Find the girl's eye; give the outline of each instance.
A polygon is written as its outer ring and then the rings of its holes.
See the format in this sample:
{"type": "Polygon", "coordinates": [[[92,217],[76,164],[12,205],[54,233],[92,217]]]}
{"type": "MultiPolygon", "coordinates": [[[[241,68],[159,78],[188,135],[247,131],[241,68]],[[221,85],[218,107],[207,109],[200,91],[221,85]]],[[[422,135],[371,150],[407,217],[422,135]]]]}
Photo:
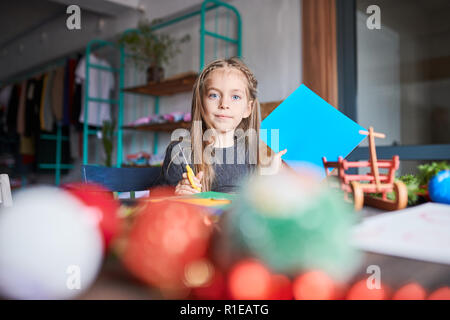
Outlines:
{"type": "Polygon", "coordinates": [[[237,95],[233,95],[232,98],[234,100],[240,100],[241,98],[241,97],[237,95]]]}
{"type": "Polygon", "coordinates": [[[210,98],[214,99],[218,98],[218,94],[214,93],[211,93],[207,96],[210,98]]]}

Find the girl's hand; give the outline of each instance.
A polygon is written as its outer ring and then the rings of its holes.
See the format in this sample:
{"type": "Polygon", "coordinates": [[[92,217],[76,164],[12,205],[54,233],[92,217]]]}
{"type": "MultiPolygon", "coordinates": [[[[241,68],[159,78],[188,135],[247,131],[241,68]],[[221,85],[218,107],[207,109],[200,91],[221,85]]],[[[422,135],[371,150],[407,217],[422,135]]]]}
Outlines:
{"type": "Polygon", "coordinates": [[[271,160],[270,164],[266,167],[262,167],[260,171],[260,175],[274,175],[278,173],[280,169],[282,164],[282,160],[281,157],[287,153],[287,149],[285,149],[275,154],[271,160]]]}
{"type": "MultiPolygon", "coordinates": [[[[176,187],[175,192],[176,195],[189,195],[199,193],[201,192],[197,190],[192,187],[188,179],[186,171],[182,176],[182,180],[180,180],[176,187]]],[[[195,185],[202,189],[201,180],[203,176],[203,171],[201,171],[197,174],[198,175],[193,177],[193,179],[195,183],[195,185]]]]}

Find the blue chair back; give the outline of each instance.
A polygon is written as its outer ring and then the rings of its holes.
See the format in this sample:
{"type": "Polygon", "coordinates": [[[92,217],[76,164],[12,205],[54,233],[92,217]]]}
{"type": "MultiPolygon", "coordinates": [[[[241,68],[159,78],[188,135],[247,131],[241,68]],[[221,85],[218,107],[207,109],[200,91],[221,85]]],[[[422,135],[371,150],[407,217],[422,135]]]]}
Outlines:
{"type": "Polygon", "coordinates": [[[93,165],[82,165],[81,171],[83,182],[89,183],[97,183],[115,192],[123,192],[147,190],[160,184],[161,184],[161,167],[129,168],[122,168],[108,167],[93,165]]]}

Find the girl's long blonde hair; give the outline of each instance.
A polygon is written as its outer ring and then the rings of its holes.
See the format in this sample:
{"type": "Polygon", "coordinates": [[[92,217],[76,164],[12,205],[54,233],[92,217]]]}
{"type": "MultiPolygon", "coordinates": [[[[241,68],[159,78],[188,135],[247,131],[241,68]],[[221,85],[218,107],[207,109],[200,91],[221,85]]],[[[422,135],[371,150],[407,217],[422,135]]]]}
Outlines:
{"type": "MultiPolygon", "coordinates": [[[[256,164],[258,169],[262,164],[262,159],[268,150],[259,142],[261,117],[260,104],[257,97],[257,81],[250,69],[238,58],[230,58],[228,59],[220,59],[213,61],[206,65],[194,84],[193,91],[191,114],[192,114],[192,125],[190,129],[191,147],[192,162],[196,173],[203,171],[202,186],[202,191],[210,191],[215,175],[213,166],[209,164],[210,159],[206,159],[203,151],[208,146],[214,143],[214,136],[208,141],[203,141],[203,133],[208,129],[213,129],[212,124],[208,121],[203,100],[205,92],[205,82],[212,71],[222,68],[234,68],[242,72],[247,80],[247,95],[249,100],[253,101],[251,113],[249,117],[243,119],[236,129],[241,129],[247,133],[249,129],[256,134],[256,138],[245,139],[245,148],[250,152],[256,152],[256,164]],[[201,159],[201,161],[194,161],[194,159],[201,159]],[[201,123],[201,126],[195,125],[201,123]]],[[[237,139],[246,137],[244,136],[237,139]]]]}

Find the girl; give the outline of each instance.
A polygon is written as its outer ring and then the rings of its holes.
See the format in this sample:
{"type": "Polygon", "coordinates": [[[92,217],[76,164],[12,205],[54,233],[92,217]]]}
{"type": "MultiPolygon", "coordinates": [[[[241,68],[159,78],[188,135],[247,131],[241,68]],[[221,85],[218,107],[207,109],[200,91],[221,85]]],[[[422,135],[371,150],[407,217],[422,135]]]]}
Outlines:
{"type": "Polygon", "coordinates": [[[206,66],[198,77],[194,86],[191,111],[192,117],[192,124],[189,132],[182,141],[172,141],[167,148],[162,170],[162,174],[166,184],[176,186],[175,194],[184,195],[207,191],[228,192],[234,192],[242,179],[256,172],[260,174],[272,174],[277,173],[281,165],[281,156],[285,154],[287,149],[273,155],[269,148],[271,156],[267,157],[267,146],[259,141],[260,123],[260,107],[257,97],[257,82],[253,74],[245,64],[236,58],[215,60],[206,66]],[[197,175],[193,179],[198,188],[193,188],[187,176],[186,168],[187,162],[197,175]]]}

